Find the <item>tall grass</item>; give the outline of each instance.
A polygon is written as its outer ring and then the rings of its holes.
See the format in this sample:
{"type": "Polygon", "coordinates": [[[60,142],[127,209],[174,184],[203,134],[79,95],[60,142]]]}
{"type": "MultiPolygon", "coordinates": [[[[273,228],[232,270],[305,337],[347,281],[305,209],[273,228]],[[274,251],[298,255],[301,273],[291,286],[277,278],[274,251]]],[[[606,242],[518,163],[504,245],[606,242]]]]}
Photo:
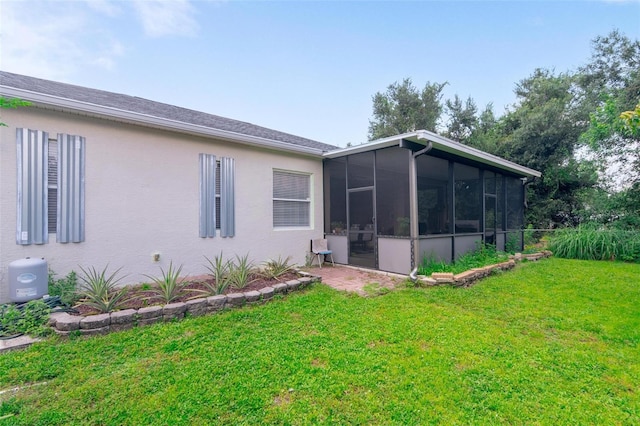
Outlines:
{"type": "Polygon", "coordinates": [[[589,225],[585,225],[574,228],[560,230],[554,233],[549,242],[549,248],[557,257],[587,260],[617,260],[640,263],[640,232],[601,228],[589,225]]]}

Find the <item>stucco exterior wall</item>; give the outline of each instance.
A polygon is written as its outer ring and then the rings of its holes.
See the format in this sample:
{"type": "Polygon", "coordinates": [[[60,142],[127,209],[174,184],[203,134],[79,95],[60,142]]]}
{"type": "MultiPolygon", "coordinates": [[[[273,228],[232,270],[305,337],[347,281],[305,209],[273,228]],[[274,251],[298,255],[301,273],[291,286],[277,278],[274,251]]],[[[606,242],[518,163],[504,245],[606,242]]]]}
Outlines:
{"type": "Polygon", "coordinates": [[[252,260],[259,262],[272,258],[291,256],[293,262],[303,265],[311,238],[322,238],[323,232],[322,183],[322,163],[320,159],[254,148],[242,145],[76,115],[34,108],[24,108],[17,110],[3,110],[2,118],[9,126],[0,129],[0,302],[8,299],[8,265],[11,261],[26,257],[45,257],[51,269],[60,276],[83,267],[93,266],[100,269],[109,263],[110,269],[122,267],[129,284],[145,280],[142,274],[159,274],[160,266],[166,269],[171,261],[184,265],[183,271],[192,275],[205,273],[204,256],[212,257],[222,251],[225,257],[248,254],[252,260]],[[48,244],[22,246],[15,243],[16,215],[16,130],[20,127],[48,131],[51,138],[60,132],[84,136],[86,140],[86,242],[62,244],[57,243],[54,234],[50,234],[48,244]],[[231,238],[198,238],[199,178],[198,156],[201,152],[235,159],[235,203],[236,235],[231,238]],[[311,174],[311,226],[307,228],[274,229],[272,207],[273,168],[311,174]],[[154,262],[151,255],[160,252],[160,262],[154,262]]]}

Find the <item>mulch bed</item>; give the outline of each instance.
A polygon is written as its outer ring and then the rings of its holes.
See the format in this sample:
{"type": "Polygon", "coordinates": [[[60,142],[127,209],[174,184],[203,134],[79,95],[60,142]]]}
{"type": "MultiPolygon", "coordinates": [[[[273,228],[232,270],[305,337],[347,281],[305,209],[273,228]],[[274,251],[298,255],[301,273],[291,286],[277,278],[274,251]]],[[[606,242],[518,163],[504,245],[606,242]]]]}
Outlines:
{"type": "MultiPolygon", "coordinates": [[[[151,291],[144,290],[142,286],[132,286],[127,295],[127,302],[122,305],[121,309],[137,309],[149,306],[160,305],[165,303],[151,291]]],[[[258,275],[254,276],[253,281],[245,287],[241,289],[233,288],[229,288],[222,294],[253,291],[272,286],[276,284],[281,283],[299,278],[298,274],[291,272],[283,275],[274,280],[270,280],[258,275]]],[[[184,302],[195,298],[206,297],[213,295],[204,293],[200,290],[206,290],[206,286],[203,282],[215,283],[214,279],[203,276],[202,279],[193,280],[188,282],[184,289],[183,295],[171,303],[184,302]]],[[[74,315],[91,315],[101,313],[90,307],[82,305],[78,305],[73,308],[76,312],[73,312],[74,315]]]]}

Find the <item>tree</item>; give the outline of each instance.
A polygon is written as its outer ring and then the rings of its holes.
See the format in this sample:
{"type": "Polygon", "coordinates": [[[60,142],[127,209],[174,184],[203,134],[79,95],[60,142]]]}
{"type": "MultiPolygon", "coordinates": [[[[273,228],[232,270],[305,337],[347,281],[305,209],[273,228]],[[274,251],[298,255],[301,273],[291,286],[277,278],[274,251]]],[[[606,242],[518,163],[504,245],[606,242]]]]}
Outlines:
{"type": "MultiPolygon", "coordinates": [[[[26,101],[16,98],[7,98],[0,96],[0,108],[16,108],[24,106],[30,106],[31,104],[30,102],[26,101]]],[[[0,122],[0,127],[5,127],[8,125],[3,122],[0,122]]]]}
{"type": "MultiPolygon", "coordinates": [[[[581,136],[581,141],[589,146],[600,159],[602,168],[614,166],[618,173],[624,173],[629,176],[626,180],[626,188],[640,181],[640,131],[634,125],[634,109],[640,102],[640,41],[630,39],[617,31],[613,31],[607,36],[594,39],[591,59],[587,64],[579,69],[578,79],[579,95],[578,100],[585,112],[589,114],[589,126],[581,136]]],[[[616,190],[614,183],[608,182],[609,186],[616,190]]]]}
{"type": "Polygon", "coordinates": [[[462,143],[466,143],[476,129],[479,123],[477,115],[478,110],[474,100],[469,96],[464,104],[456,93],[453,100],[446,100],[445,104],[449,119],[445,133],[446,136],[462,143]]]}
{"type": "Polygon", "coordinates": [[[426,83],[421,92],[413,85],[411,78],[406,78],[400,83],[396,82],[388,86],[385,93],[378,92],[372,97],[373,103],[373,119],[369,121],[369,140],[373,140],[418,130],[426,130],[435,131],[443,109],[442,102],[442,91],[447,83],[426,83]]]}
{"type": "Polygon", "coordinates": [[[582,208],[580,192],[595,185],[597,176],[591,162],[575,160],[574,153],[578,138],[587,123],[580,119],[580,111],[575,107],[572,89],[574,82],[573,76],[565,74],[555,75],[548,70],[536,69],[532,75],[518,83],[515,90],[518,100],[514,109],[508,112],[498,123],[500,138],[497,154],[518,163],[542,172],[542,177],[528,185],[528,199],[527,222],[541,228],[563,224],[574,225],[579,222],[580,217],[577,212],[582,208]]]}

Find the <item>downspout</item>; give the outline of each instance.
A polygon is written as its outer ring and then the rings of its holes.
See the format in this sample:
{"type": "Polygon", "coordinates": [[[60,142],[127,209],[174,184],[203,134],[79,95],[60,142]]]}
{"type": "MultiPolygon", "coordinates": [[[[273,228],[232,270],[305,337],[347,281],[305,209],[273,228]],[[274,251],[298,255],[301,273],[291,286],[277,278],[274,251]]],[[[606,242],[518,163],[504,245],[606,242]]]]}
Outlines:
{"type": "Polygon", "coordinates": [[[409,169],[410,189],[409,208],[410,206],[410,229],[411,251],[411,267],[412,271],[410,275],[412,279],[417,271],[417,264],[416,257],[419,253],[419,241],[418,237],[419,233],[418,214],[417,185],[417,163],[416,159],[421,155],[428,153],[432,149],[433,145],[431,141],[429,141],[425,148],[416,152],[412,152],[412,156],[409,169]]]}

